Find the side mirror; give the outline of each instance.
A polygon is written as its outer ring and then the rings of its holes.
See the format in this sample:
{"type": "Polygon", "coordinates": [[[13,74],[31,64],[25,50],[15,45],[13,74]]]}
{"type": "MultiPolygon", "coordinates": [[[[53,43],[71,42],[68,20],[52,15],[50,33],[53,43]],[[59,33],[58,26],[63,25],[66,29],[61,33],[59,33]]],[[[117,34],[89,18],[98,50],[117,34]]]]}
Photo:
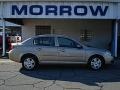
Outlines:
{"type": "Polygon", "coordinates": [[[80,45],[77,45],[78,50],[79,49],[80,49],[84,48],[80,45]]]}

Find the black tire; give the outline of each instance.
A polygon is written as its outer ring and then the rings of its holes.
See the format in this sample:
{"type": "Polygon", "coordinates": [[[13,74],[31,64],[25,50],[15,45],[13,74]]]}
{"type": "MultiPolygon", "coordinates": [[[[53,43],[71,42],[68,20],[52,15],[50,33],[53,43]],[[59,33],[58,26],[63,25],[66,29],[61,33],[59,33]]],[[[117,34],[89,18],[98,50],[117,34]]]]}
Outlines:
{"type": "Polygon", "coordinates": [[[88,67],[93,70],[98,70],[103,69],[105,62],[104,63],[104,58],[101,56],[95,55],[97,56],[92,56],[88,61],[88,67]]]}
{"type": "Polygon", "coordinates": [[[31,56],[27,55],[28,56],[24,56],[22,59],[22,65],[23,69],[27,70],[31,71],[29,70],[34,70],[38,68],[39,64],[37,58],[35,56],[31,56]]]}

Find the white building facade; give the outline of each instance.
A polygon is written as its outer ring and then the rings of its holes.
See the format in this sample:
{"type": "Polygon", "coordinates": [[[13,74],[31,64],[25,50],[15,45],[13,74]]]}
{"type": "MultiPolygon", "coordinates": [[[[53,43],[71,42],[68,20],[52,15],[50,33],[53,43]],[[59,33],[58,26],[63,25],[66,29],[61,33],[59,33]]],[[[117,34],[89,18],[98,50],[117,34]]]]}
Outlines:
{"type": "Polygon", "coordinates": [[[3,32],[5,32],[4,27],[5,29],[5,25],[4,20],[9,21],[23,25],[22,26],[22,39],[24,40],[28,38],[36,35],[45,34],[60,34],[69,36],[78,40],[84,44],[95,47],[105,49],[112,48],[112,52],[114,56],[117,56],[117,43],[119,34],[119,30],[120,8],[120,0],[19,0],[0,0],[0,17],[3,22],[3,32]]]}

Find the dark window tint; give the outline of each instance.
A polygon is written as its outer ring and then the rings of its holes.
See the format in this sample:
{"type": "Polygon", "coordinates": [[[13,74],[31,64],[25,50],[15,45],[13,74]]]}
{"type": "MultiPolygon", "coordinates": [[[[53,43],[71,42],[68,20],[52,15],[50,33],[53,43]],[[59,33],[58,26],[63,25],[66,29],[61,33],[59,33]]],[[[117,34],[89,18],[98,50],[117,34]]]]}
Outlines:
{"type": "Polygon", "coordinates": [[[72,40],[67,38],[59,37],[58,38],[59,46],[62,47],[69,47],[76,48],[76,43],[72,40]]]}
{"type": "Polygon", "coordinates": [[[38,37],[40,38],[36,38],[34,41],[35,46],[36,45],[45,46],[55,46],[54,38],[52,37],[38,37]]]}

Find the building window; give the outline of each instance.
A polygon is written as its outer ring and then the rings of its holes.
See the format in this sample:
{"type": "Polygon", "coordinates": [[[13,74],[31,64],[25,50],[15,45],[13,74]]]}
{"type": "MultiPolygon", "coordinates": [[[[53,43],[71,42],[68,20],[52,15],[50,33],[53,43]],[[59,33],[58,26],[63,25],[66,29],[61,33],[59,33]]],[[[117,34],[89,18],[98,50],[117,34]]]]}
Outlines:
{"type": "Polygon", "coordinates": [[[51,26],[36,26],[35,29],[35,34],[37,35],[50,34],[51,32],[51,26]]]}
{"type": "Polygon", "coordinates": [[[82,30],[81,36],[80,37],[82,41],[91,41],[93,37],[93,32],[92,34],[91,30],[82,30]]]}

